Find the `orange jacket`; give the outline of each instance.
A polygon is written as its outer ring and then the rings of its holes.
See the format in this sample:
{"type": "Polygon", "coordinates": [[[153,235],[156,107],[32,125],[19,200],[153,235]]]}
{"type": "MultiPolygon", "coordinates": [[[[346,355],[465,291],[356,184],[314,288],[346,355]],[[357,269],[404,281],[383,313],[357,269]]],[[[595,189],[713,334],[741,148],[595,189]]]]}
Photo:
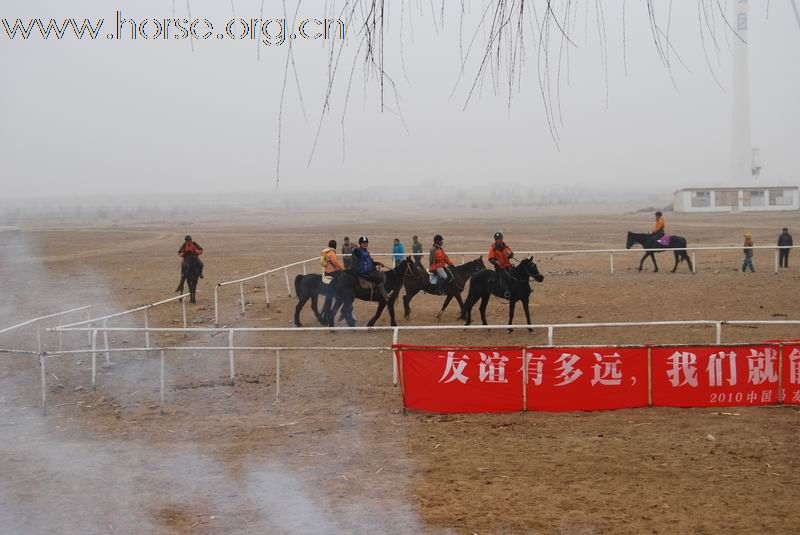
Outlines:
{"type": "Polygon", "coordinates": [[[430,266],[429,271],[434,272],[438,269],[447,266],[452,266],[453,263],[445,252],[441,247],[435,247],[434,259],[430,266]]]}
{"type": "Polygon", "coordinates": [[[503,242],[502,248],[498,250],[493,242],[490,248],[488,255],[488,258],[491,264],[491,259],[495,259],[497,265],[504,269],[512,267],[510,260],[510,257],[513,253],[509,246],[503,242]]]}
{"type": "Polygon", "coordinates": [[[328,249],[323,250],[323,254],[326,261],[325,272],[326,274],[330,274],[344,269],[343,265],[338,259],[335,249],[331,248],[326,248],[328,249]]]}
{"type": "Polygon", "coordinates": [[[656,233],[660,231],[664,232],[665,230],[665,221],[663,217],[659,217],[656,221],[654,228],[652,232],[656,233]]]}

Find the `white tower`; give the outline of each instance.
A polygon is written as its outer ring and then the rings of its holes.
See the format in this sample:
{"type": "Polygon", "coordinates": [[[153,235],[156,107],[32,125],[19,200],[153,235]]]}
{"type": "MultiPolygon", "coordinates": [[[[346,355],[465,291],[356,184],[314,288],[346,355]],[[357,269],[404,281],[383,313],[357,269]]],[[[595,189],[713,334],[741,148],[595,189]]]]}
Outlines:
{"type": "Polygon", "coordinates": [[[734,36],[733,41],[732,117],[731,126],[731,179],[734,185],[748,185],[753,178],[752,151],[750,131],[750,102],[748,58],[748,21],[749,4],[748,0],[731,0],[733,5],[733,17],[731,24],[736,30],[738,37],[734,36]]]}

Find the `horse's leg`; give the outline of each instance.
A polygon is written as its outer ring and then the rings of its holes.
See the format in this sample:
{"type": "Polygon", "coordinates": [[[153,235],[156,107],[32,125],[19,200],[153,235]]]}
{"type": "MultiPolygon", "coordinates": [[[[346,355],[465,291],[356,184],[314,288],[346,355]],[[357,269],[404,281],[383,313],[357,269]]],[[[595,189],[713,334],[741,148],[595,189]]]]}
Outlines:
{"type": "Polygon", "coordinates": [[[485,314],[487,306],[489,301],[490,296],[491,295],[488,294],[481,296],[480,312],[483,325],[488,325],[485,314]]]}
{"type": "Polygon", "coordinates": [[[319,295],[316,291],[311,294],[311,307],[314,314],[317,320],[321,323],[323,322],[322,317],[319,311],[318,306],[318,299],[319,295]]]}
{"type": "Polygon", "coordinates": [[[180,280],[179,284],[176,290],[176,293],[182,294],[184,289],[184,285],[186,280],[186,278],[184,274],[182,274],[180,280]]]}
{"type": "Polygon", "coordinates": [[[650,254],[654,267],[654,272],[658,272],[659,271],[658,268],[656,261],[655,253],[652,252],[648,254],[650,254]]]}
{"type": "Polygon", "coordinates": [[[507,332],[512,333],[514,329],[509,326],[513,325],[513,321],[517,299],[513,297],[512,298],[509,302],[509,318],[508,322],[509,328],[507,332]]]}
{"type": "Polygon", "coordinates": [[[458,305],[459,303],[460,314],[458,319],[464,319],[464,304],[460,292],[455,294],[455,300],[456,298],[458,305]]]}
{"type": "MultiPolygon", "coordinates": [[[[529,303],[530,293],[525,299],[521,299],[522,304],[528,325],[532,325],[531,317],[529,307],[529,303]]],[[[534,329],[532,327],[528,327],[529,333],[533,333],[534,329]]]]}
{"type": "Polygon", "coordinates": [[[437,321],[440,321],[442,317],[444,312],[449,304],[453,298],[453,294],[448,294],[447,298],[446,298],[440,311],[437,315],[437,321]]]}
{"type": "Polygon", "coordinates": [[[391,297],[387,305],[390,317],[390,325],[394,327],[397,326],[395,314],[395,305],[397,297],[399,290],[394,292],[391,297]]]}
{"type": "Polygon", "coordinates": [[[356,323],[355,319],[353,316],[353,302],[354,301],[350,300],[343,306],[342,311],[342,315],[346,322],[349,327],[354,327],[356,323]]]}
{"type": "Polygon", "coordinates": [[[687,262],[689,267],[690,273],[694,274],[694,270],[692,262],[689,255],[688,256],[688,252],[684,251],[683,253],[683,257],[687,262]]]}
{"type": "Polygon", "coordinates": [[[471,291],[468,295],[466,302],[462,306],[462,315],[465,320],[465,325],[471,325],[471,312],[476,300],[471,291]]]}
{"type": "Polygon", "coordinates": [[[302,327],[300,320],[300,314],[302,309],[305,305],[309,298],[310,297],[303,297],[298,299],[298,303],[295,309],[294,322],[296,327],[302,327]]]}
{"type": "Polygon", "coordinates": [[[196,293],[197,279],[193,278],[189,278],[188,280],[188,284],[190,293],[190,303],[195,305],[196,301],[196,293]]]}
{"type": "Polygon", "coordinates": [[[342,298],[336,298],[333,303],[331,311],[328,317],[328,326],[333,328],[334,324],[334,320],[338,311],[343,305],[342,298]]]}
{"type": "Polygon", "coordinates": [[[404,312],[404,316],[406,320],[410,319],[411,313],[411,309],[410,304],[411,300],[420,290],[417,288],[410,290],[406,286],[406,291],[403,298],[404,312]]]}
{"type": "Polygon", "coordinates": [[[650,253],[645,253],[642,258],[641,257],[640,264],[638,270],[639,271],[641,272],[643,269],[643,263],[650,253]]]}
{"type": "Polygon", "coordinates": [[[378,301],[378,308],[374,316],[368,322],[367,326],[372,327],[376,322],[378,320],[387,304],[385,300],[381,297],[378,301]]]}
{"type": "Polygon", "coordinates": [[[678,251],[674,251],[675,263],[672,273],[675,273],[677,269],[679,261],[680,261],[680,252],[678,251]]]}

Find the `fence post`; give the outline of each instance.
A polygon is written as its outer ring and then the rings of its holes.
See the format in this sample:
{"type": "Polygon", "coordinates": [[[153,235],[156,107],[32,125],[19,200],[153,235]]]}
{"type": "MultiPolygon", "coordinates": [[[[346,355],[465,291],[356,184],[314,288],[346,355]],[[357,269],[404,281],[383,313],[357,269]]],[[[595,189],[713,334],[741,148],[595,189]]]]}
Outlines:
{"type": "Polygon", "coordinates": [[[718,321],[715,324],[716,337],[715,335],[716,344],[721,344],[722,330],[722,322],[718,321]]]}
{"type": "MultiPolygon", "coordinates": [[[[397,356],[395,352],[394,348],[392,348],[392,368],[393,386],[397,387],[398,383],[398,369],[397,356]]],[[[399,329],[394,327],[393,332],[392,346],[397,345],[399,336],[399,329]]]]}
{"type": "Polygon", "coordinates": [[[220,285],[219,287],[219,283],[214,289],[214,300],[215,326],[219,327],[219,305],[218,292],[220,285]]]}
{"type": "Polygon", "coordinates": [[[302,265],[303,271],[303,275],[307,275],[307,269],[306,264],[304,261],[302,265]]]}
{"type": "MultiPolygon", "coordinates": [[[[63,332],[59,330],[58,332],[59,344],[59,351],[63,351],[63,332]]],[[[59,327],[63,326],[63,319],[59,317],[59,327]]]]}
{"type": "Polygon", "coordinates": [[[697,273],[697,267],[696,254],[693,250],[692,255],[692,273],[695,274],[697,273]]]}
{"type": "Polygon", "coordinates": [[[778,392],[776,404],[779,405],[783,404],[783,348],[783,344],[778,346],[779,355],[778,360],[779,364],[778,377],[778,392]]]}
{"type": "Polygon", "coordinates": [[[276,350],[276,404],[279,400],[280,388],[280,350],[276,350]]]}
{"type": "Polygon", "coordinates": [[[528,353],[527,348],[523,348],[522,351],[523,378],[523,411],[526,412],[527,410],[527,393],[528,371],[528,353]]]}
{"type": "Polygon", "coordinates": [[[240,285],[240,294],[241,310],[242,316],[246,316],[245,302],[243,286],[243,282],[241,282],[240,285]]]}
{"type": "Polygon", "coordinates": [[[235,375],[234,352],[234,333],[236,332],[231,329],[229,332],[229,361],[230,375],[231,385],[235,384],[235,375]]]}
{"type": "MultiPolygon", "coordinates": [[[[91,331],[87,331],[87,345],[91,346],[92,342],[92,338],[91,331]]],[[[87,320],[91,320],[91,313],[92,309],[90,308],[91,309],[87,309],[87,320]]],[[[90,324],[87,326],[91,327],[94,325],[90,324]]]]}
{"type": "Polygon", "coordinates": [[[163,349],[160,352],[160,414],[164,415],[165,384],[165,353],[163,349]]]}
{"type": "Polygon", "coordinates": [[[266,273],[264,276],[264,286],[265,294],[266,306],[269,310],[270,306],[270,299],[268,285],[268,276],[266,273]]]}
{"type": "Polygon", "coordinates": [[[45,357],[44,353],[40,352],[39,356],[41,372],[41,394],[43,415],[47,416],[46,397],[46,380],[45,361],[45,357]]]}
{"type": "Polygon", "coordinates": [[[614,274],[615,271],[614,266],[614,259],[613,252],[610,252],[610,273],[613,274],[614,274]]]}
{"type": "Polygon", "coordinates": [[[777,275],[779,268],[779,248],[776,247],[775,251],[774,266],[774,271],[777,275]]]}
{"type": "Polygon", "coordinates": [[[107,364],[110,363],[110,357],[109,346],[108,335],[107,326],[107,320],[104,320],[102,325],[103,329],[103,333],[105,353],[105,359],[107,364]]]}
{"type": "MultiPolygon", "coordinates": [[[[187,318],[186,303],[185,297],[182,297],[180,301],[181,301],[182,309],[182,316],[183,326],[185,330],[188,326],[187,318]]],[[[184,333],[184,337],[186,337],[188,333],[184,333]]]]}
{"type": "Polygon", "coordinates": [[[554,326],[552,325],[548,325],[548,346],[552,346],[553,345],[554,333],[554,326]]]}
{"type": "MultiPolygon", "coordinates": [[[[145,329],[149,329],[149,309],[145,307],[144,312],[144,325],[145,329]]],[[[148,330],[145,330],[145,346],[148,350],[150,347],[150,334],[148,330]]]]}
{"type": "Polygon", "coordinates": [[[97,331],[95,328],[91,333],[92,365],[91,376],[91,380],[93,389],[96,389],[96,369],[97,353],[96,349],[97,341],[97,331]]]}
{"type": "Polygon", "coordinates": [[[462,265],[465,264],[465,255],[462,255],[461,258],[461,263],[462,265]]]}
{"type": "Polygon", "coordinates": [[[288,268],[284,268],[285,281],[286,281],[288,296],[292,297],[291,287],[290,285],[288,273],[288,268]]]}
{"type": "Polygon", "coordinates": [[[37,346],[37,350],[40,354],[42,351],[41,328],[41,326],[39,322],[37,322],[36,327],[37,346]]]}

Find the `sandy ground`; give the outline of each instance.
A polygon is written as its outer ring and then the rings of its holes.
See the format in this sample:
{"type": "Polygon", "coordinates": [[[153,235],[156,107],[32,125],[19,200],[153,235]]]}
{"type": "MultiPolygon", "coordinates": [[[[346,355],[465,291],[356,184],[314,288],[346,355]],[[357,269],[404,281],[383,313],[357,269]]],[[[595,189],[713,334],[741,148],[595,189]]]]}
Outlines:
{"type": "MultiPolygon", "coordinates": [[[[799,413],[798,408],[645,409],[565,414],[449,415],[403,414],[398,390],[392,386],[389,353],[319,351],[282,353],[280,396],[276,401],[275,354],[237,353],[237,383],[228,384],[227,353],[173,353],[168,356],[166,414],[159,414],[159,359],[134,352],[113,355],[113,365],[100,367],[97,391],[91,391],[89,355],[54,358],[48,361],[48,416],[40,415],[39,367],[31,357],[2,358],[0,369],[0,533],[796,533],[800,530],[799,413]]],[[[187,231],[206,248],[207,272],[188,320],[198,327],[213,323],[213,284],[316,255],[328,239],[368,232],[373,250],[387,250],[396,235],[410,248],[411,234],[420,233],[427,248],[432,234],[443,233],[448,250],[487,250],[493,232],[501,227],[515,250],[623,247],[626,230],[648,230],[653,216],[609,208],[591,213],[578,206],[566,212],[541,209],[495,213],[421,212],[390,216],[373,209],[357,224],[346,214],[328,220],[300,211],[197,220],[43,221],[25,226],[25,243],[2,246],[0,325],[84,304],[97,304],[97,314],[130,308],[169,297],[176,283],[178,245],[187,231]]],[[[697,253],[699,274],[692,276],[684,264],[672,275],[670,257],[659,256],[660,273],[636,271],[641,253],[615,255],[616,274],[608,274],[608,256],[546,255],[535,259],[547,279],[535,288],[532,309],[536,323],[686,319],[797,319],[800,256],[792,252],[791,268],[774,275],[772,251],[755,253],[756,274],[741,274],[741,252],[697,253]]],[[[774,243],[781,227],[800,228],[800,214],[668,215],[669,231],[688,238],[689,245],[740,245],[743,232],[753,232],[756,245],[774,243]]],[[[236,326],[290,326],[294,306],[280,274],[269,281],[274,306],[267,310],[260,281],[247,285],[247,317],[239,314],[237,288],[222,290],[221,324],[236,326]]],[[[557,334],[556,343],[711,342],[714,330],[702,327],[597,331],[584,329],[557,334]]],[[[240,337],[236,344],[387,345],[389,333],[319,333],[240,337]]],[[[412,343],[544,343],[545,332],[532,334],[516,332],[403,333],[402,341],[412,343]]],[[[727,342],[800,337],[796,328],[725,328],[727,342]]],[[[418,295],[410,324],[433,324],[442,298],[418,295]]],[[[167,305],[152,312],[151,326],[179,326],[180,307],[167,305]]],[[[213,337],[154,336],[154,345],[215,344],[213,337]]],[[[0,339],[0,346],[35,347],[34,330],[0,339]]],[[[138,333],[111,336],[112,347],[138,347],[144,342],[138,333]]],[[[489,322],[505,323],[507,308],[494,300],[489,307],[489,322]]],[[[67,334],[61,342],[65,348],[86,348],[85,335],[67,334]]],[[[355,317],[365,322],[374,305],[357,304],[355,317]]],[[[59,347],[58,337],[46,332],[43,340],[50,350],[59,347]]],[[[458,324],[454,306],[442,322],[458,324]]],[[[140,316],[114,325],[142,325],[140,316]]],[[[303,322],[313,323],[308,308],[303,322]]]]}

